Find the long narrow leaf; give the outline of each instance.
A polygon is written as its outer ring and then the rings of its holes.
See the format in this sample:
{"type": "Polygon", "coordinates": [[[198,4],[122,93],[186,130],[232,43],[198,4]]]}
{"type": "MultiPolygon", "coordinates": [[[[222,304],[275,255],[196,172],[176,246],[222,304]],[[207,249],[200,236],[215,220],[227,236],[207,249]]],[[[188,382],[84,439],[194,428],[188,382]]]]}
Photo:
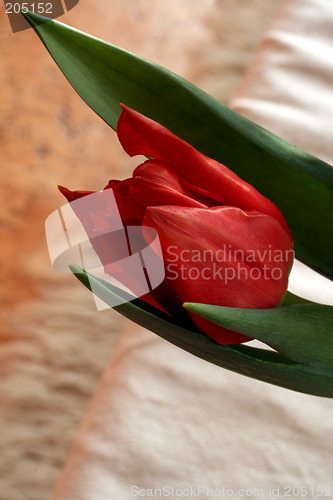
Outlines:
{"type": "Polygon", "coordinates": [[[122,102],[159,122],[192,144],[199,150],[225,164],[254,186],[279,206],[287,220],[295,240],[295,249],[297,257],[326,276],[333,276],[333,237],[331,229],[333,225],[333,170],[330,166],[280,139],[212,98],[190,83],[163,68],[126,51],[53,20],[31,13],[25,15],[58,65],[75,89],[91,108],[114,128],[120,112],[119,103],[122,102]]]}
{"type": "Polygon", "coordinates": [[[247,309],[224,307],[212,305],[189,303],[185,305],[187,309],[208,319],[219,325],[247,335],[264,342],[289,358],[328,373],[333,377],[333,307],[319,304],[299,304],[267,309],[247,309]]]}
{"type": "MultiPolygon", "coordinates": [[[[243,345],[231,346],[222,346],[202,333],[189,330],[177,325],[174,321],[140,300],[137,299],[131,302],[124,303],[114,308],[123,315],[175,345],[200,358],[232,371],[252,378],[297,391],[318,396],[333,397],[333,376],[321,373],[314,369],[292,361],[275,352],[243,345]]],[[[119,290],[115,287],[100,280],[85,272],[80,268],[74,265],[69,267],[75,275],[90,291],[93,285],[94,294],[107,303],[114,304],[119,295],[119,290]]]]}

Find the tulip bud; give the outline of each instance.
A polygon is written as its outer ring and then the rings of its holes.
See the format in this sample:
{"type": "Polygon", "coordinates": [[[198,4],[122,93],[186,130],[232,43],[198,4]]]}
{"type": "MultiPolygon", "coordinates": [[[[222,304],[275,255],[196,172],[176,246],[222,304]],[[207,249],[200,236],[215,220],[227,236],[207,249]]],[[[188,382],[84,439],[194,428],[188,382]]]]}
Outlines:
{"type": "MultiPolygon", "coordinates": [[[[250,308],[269,308],[277,306],[282,300],[287,289],[288,277],[293,260],[292,239],[286,223],[279,209],[253,187],[241,179],[225,166],[207,157],[162,126],[131,109],[122,105],[123,110],[118,122],[117,133],[122,146],[129,155],[144,155],[151,158],[137,167],[130,178],[123,181],[110,180],[105,189],[113,189],[123,225],[145,225],[157,230],[160,240],[164,258],[166,276],[162,284],[154,290],[141,298],[155,304],[176,318],[192,322],[201,330],[221,344],[232,344],[251,340],[245,336],[220,327],[194,313],[185,311],[182,305],[186,301],[233,307],[250,308]]],[[[105,268],[110,259],[112,240],[99,241],[95,238],[94,248],[105,268]]],[[[90,222],[93,214],[80,212],[79,217],[90,239],[94,238],[90,222]]],[[[91,192],[70,191],[65,188],[60,188],[70,202],[91,192]]],[[[107,217],[107,206],[98,213],[99,218],[107,217]]]]}

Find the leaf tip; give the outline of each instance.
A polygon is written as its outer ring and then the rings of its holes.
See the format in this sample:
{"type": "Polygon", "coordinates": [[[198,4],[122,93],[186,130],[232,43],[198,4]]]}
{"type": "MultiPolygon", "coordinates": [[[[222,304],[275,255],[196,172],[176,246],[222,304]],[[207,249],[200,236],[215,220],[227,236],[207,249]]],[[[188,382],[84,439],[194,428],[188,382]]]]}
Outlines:
{"type": "Polygon", "coordinates": [[[75,264],[69,264],[68,266],[72,273],[75,274],[82,274],[86,272],[81,268],[75,264]]]}
{"type": "Polygon", "coordinates": [[[22,10],[20,12],[23,16],[33,28],[35,28],[41,24],[48,22],[53,21],[53,19],[49,17],[42,16],[33,12],[26,10],[20,9],[22,10]]]}

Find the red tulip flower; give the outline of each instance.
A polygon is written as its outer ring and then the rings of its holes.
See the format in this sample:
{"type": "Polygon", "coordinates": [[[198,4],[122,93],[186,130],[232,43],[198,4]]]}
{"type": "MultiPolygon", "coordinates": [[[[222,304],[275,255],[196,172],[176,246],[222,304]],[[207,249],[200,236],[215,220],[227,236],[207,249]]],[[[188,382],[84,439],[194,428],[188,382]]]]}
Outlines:
{"type": "MultiPolygon", "coordinates": [[[[112,187],[124,225],[139,225],[152,227],[157,230],[163,251],[166,275],[162,284],[149,294],[141,298],[155,304],[175,318],[182,318],[195,324],[198,328],[221,344],[232,344],[247,341],[248,337],[220,327],[193,313],[188,313],[182,306],[184,302],[194,302],[244,308],[271,308],[280,304],[287,289],[289,271],[293,260],[292,239],[286,223],[279,209],[269,200],[225,166],[203,154],[159,124],[122,104],[122,112],[117,125],[117,135],[124,149],[130,156],[144,155],[150,158],[135,169],[131,178],[121,181],[111,180],[104,189],[112,187]]],[[[78,214],[107,273],[107,265],[113,252],[112,241],[107,235],[92,239],[92,222],[103,225],[107,224],[108,210],[104,204],[96,213],[78,214]]],[[[92,192],[72,191],[60,187],[61,191],[70,202],[92,192]]]]}

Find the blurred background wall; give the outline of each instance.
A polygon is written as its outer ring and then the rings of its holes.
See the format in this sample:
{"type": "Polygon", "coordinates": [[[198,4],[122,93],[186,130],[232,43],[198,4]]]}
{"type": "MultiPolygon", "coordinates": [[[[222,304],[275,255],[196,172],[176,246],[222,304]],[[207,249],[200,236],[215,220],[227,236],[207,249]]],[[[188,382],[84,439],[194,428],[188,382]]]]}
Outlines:
{"type": "MultiPolygon", "coordinates": [[[[93,392],[98,378],[112,356],[113,348],[126,321],[111,310],[97,313],[91,295],[71,276],[56,273],[50,266],[44,235],[44,221],[49,214],[64,202],[56,186],[61,184],[73,189],[99,190],[112,178],[125,178],[137,163],[122,152],[114,132],[95,115],[74,92],[31,29],[12,34],[3,1],[0,6],[0,201],[1,205],[0,226],[1,304],[0,348],[0,500],[46,500],[67,455],[73,435],[93,392]]],[[[279,0],[167,0],[98,0],[80,0],[79,4],[59,20],[157,62],[192,81],[226,103],[237,87],[279,0]]]]}

